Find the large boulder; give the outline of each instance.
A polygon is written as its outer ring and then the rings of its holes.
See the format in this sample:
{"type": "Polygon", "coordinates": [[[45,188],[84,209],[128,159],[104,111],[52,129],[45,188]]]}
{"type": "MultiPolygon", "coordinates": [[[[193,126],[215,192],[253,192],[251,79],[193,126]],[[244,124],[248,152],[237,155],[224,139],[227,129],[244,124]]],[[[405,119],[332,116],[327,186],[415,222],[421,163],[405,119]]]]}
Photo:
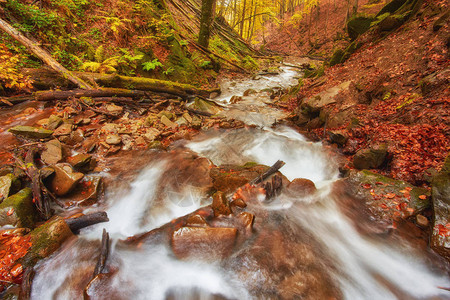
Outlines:
{"type": "Polygon", "coordinates": [[[22,264],[25,266],[32,266],[38,261],[43,258],[47,257],[57,250],[65,240],[73,235],[73,234],[66,222],[61,217],[55,217],[44,224],[33,230],[30,234],[32,244],[30,248],[27,253],[22,260],[22,264]]]}
{"type": "Polygon", "coordinates": [[[450,155],[449,155],[439,175],[435,176],[432,182],[432,198],[434,215],[432,236],[430,245],[434,249],[448,260],[450,260],[450,155]]]}
{"type": "Polygon", "coordinates": [[[415,216],[430,208],[430,192],[426,189],[414,186],[404,181],[392,179],[366,170],[361,171],[352,171],[346,181],[350,186],[350,190],[355,195],[364,200],[371,213],[380,221],[394,222],[398,218],[406,219],[412,216],[415,216]]]}
{"type": "Polygon", "coordinates": [[[365,149],[360,149],[355,155],[353,161],[354,167],[361,170],[364,169],[375,169],[381,167],[384,163],[386,159],[387,155],[387,148],[385,144],[374,147],[365,149]]]}
{"type": "Polygon", "coordinates": [[[0,205],[0,226],[11,225],[11,226],[20,227],[33,228],[37,217],[35,208],[33,202],[31,189],[26,188],[13,195],[4,200],[0,205]]]}
{"type": "Polygon", "coordinates": [[[209,227],[182,227],[179,229],[174,231],[171,240],[172,249],[175,255],[179,258],[195,257],[196,256],[201,259],[212,260],[225,258],[230,255],[235,244],[238,232],[236,228],[225,228],[221,227],[217,228],[209,227]]]}
{"type": "Polygon", "coordinates": [[[54,131],[41,128],[37,127],[27,126],[18,125],[11,128],[8,131],[16,135],[18,135],[26,138],[37,139],[41,139],[46,138],[52,135],[54,131]]]}
{"type": "Polygon", "coordinates": [[[335,86],[330,88],[317,94],[309,98],[304,99],[301,105],[304,109],[313,113],[317,113],[325,106],[331,104],[336,103],[335,97],[341,92],[348,89],[350,86],[351,81],[347,81],[335,86]]]}
{"type": "Polygon", "coordinates": [[[355,40],[358,36],[364,33],[369,30],[371,24],[374,20],[373,16],[357,15],[353,17],[347,22],[347,30],[348,34],[351,39],[351,40],[355,40]]]}
{"type": "Polygon", "coordinates": [[[197,97],[197,98],[194,99],[194,102],[190,107],[194,109],[214,115],[222,111],[223,110],[217,103],[205,99],[201,99],[197,97]]]}

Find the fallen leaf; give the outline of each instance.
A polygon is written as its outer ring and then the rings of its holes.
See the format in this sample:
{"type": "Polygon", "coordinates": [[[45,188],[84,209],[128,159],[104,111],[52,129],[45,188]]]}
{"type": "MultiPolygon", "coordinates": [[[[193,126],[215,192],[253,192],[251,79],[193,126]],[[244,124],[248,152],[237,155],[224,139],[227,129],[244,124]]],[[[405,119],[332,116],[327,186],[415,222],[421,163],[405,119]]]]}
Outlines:
{"type": "Polygon", "coordinates": [[[393,193],[389,193],[385,195],[385,198],[391,199],[395,197],[397,195],[393,193]]]}
{"type": "Polygon", "coordinates": [[[424,200],[428,198],[427,197],[426,195],[420,195],[419,198],[420,199],[424,200]]]}

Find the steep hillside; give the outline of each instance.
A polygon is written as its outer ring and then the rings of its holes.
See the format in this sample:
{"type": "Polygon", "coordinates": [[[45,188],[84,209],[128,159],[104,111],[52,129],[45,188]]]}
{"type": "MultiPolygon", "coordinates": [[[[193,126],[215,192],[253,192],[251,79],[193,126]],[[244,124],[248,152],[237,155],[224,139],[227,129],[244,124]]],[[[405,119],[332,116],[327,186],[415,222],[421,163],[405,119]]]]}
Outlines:
{"type": "MultiPolygon", "coordinates": [[[[31,1],[8,0],[0,6],[0,16],[12,24],[30,38],[34,39],[50,52],[52,56],[70,70],[76,70],[146,76],[195,84],[208,84],[208,80],[215,77],[220,68],[238,69],[242,68],[251,69],[256,67],[256,63],[251,57],[253,50],[233,32],[223,20],[216,22],[211,40],[210,52],[199,47],[196,42],[199,29],[200,1],[128,0],[112,0],[99,2],[87,0],[67,0],[61,1],[51,0],[31,1]]],[[[37,67],[42,64],[38,59],[26,52],[24,48],[4,33],[0,32],[1,39],[8,51],[19,59],[18,66],[23,67],[37,67]]]]}

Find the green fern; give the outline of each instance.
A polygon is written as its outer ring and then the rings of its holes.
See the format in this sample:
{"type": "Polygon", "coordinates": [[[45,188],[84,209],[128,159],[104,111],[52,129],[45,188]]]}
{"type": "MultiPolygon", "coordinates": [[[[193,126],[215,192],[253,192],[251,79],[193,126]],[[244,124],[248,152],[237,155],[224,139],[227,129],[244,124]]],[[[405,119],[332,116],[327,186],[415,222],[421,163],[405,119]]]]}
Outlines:
{"type": "Polygon", "coordinates": [[[105,55],[104,50],[104,49],[103,45],[100,45],[96,50],[94,54],[95,61],[99,63],[102,63],[104,60],[105,55]]]}
{"type": "Polygon", "coordinates": [[[143,70],[147,71],[154,70],[158,67],[162,67],[163,65],[157,60],[159,59],[154,59],[153,61],[149,61],[142,63],[143,69],[143,70]]]}

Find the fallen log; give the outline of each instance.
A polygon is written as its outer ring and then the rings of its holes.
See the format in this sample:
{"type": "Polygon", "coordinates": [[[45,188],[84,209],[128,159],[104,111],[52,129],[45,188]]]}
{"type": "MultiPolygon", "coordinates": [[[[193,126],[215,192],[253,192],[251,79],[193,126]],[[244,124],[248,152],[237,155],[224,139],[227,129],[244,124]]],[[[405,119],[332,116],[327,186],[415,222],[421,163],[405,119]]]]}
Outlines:
{"type": "Polygon", "coordinates": [[[83,89],[89,89],[92,87],[84,81],[73,74],[65,68],[54,59],[51,56],[47,51],[41,48],[34,42],[29,39],[8,23],[0,18],[0,29],[4,30],[8,34],[16,40],[23,45],[40,59],[54,70],[62,74],[63,77],[69,80],[77,86],[83,89]]]}
{"type": "Polygon", "coordinates": [[[22,279],[21,287],[20,288],[19,299],[26,300],[31,299],[31,292],[33,279],[35,275],[35,270],[31,267],[27,267],[29,268],[26,268],[23,276],[22,279]]]}
{"type": "Polygon", "coordinates": [[[69,227],[72,232],[76,234],[80,232],[78,231],[81,229],[98,223],[107,222],[109,221],[109,219],[106,212],[102,211],[104,212],[98,212],[90,214],[79,216],[81,217],[71,218],[65,219],[65,221],[69,227]]]}
{"type": "Polygon", "coordinates": [[[98,275],[103,272],[109,253],[109,235],[105,228],[103,230],[102,237],[101,252],[94,270],[93,278],[94,278],[98,275]]]}

